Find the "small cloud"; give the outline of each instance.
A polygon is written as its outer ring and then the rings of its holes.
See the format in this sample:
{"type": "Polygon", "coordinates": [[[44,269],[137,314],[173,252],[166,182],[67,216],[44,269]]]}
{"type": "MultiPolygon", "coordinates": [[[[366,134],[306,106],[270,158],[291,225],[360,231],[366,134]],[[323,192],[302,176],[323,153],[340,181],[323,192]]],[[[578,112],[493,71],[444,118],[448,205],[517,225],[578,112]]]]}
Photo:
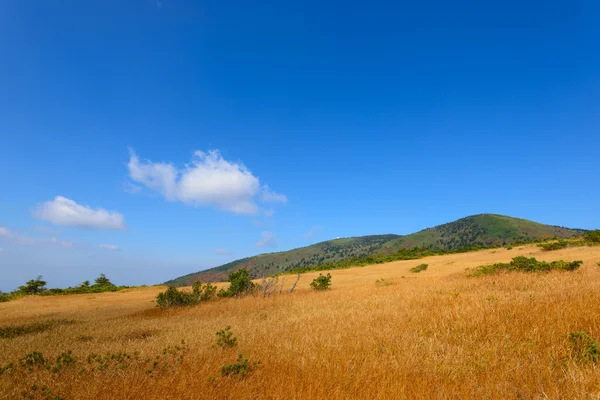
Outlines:
{"type": "Polygon", "coordinates": [[[262,238],[257,241],[256,246],[260,248],[265,247],[276,247],[277,245],[278,240],[272,232],[268,231],[264,231],[261,233],[261,237],[262,238]]]}
{"type": "Polygon", "coordinates": [[[1,253],[5,250],[3,248],[0,248],[0,253],[1,253]]]}
{"type": "Polygon", "coordinates": [[[262,221],[255,219],[256,220],[252,220],[252,222],[255,226],[262,227],[264,226],[264,223],[262,221]]]}
{"type": "Polygon", "coordinates": [[[224,249],[218,248],[215,249],[215,254],[220,255],[231,255],[232,253],[232,251],[224,249]]]}
{"type": "Polygon", "coordinates": [[[163,6],[163,2],[159,0],[156,0],[155,4],[157,8],[162,8],[163,6]]]}
{"type": "Polygon", "coordinates": [[[312,227],[307,231],[307,232],[302,235],[303,238],[310,238],[314,236],[320,232],[323,228],[323,226],[317,225],[312,227]]]}
{"type": "Polygon", "coordinates": [[[114,251],[119,250],[119,247],[117,245],[111,244],[100,244],[100,248],[104,249],[105,250],[114,251]]]}
{"type": "Polygon", "coordinates": [[[51,228],[46,226],[36,226],[31,229],[34,231],[34,232],[42,234],[57,235],[60,233],[60,230],[51,228]]]}
{"type": "Polygon", "coordinates": [[[0,227],[0,238],[8,240],[20,245],[46,245],[70,248],[74,246],[73,242],[64,240],[57,239],[56,237],[48,238],[42,238],[27,236],[22,235],[16,232],[4,227],[0,227]]]}
{"type": "Polygon", "coordinates": [[[195,206],[209,206],[238,214],[255,215],[260,211],[256,203],[256,197],[260,192],[260,181],[240,162],[225,161],[218,150],[200,151],[195,151],[191,162],[183,168],[178,168],[170,163],[141,160],[131,148],[128,166],[130,179],[160,194],[170,201],[178,201],[195,206]]]}
{"type": "Polygon", "coordinates": [[[32,217],[59,225],[64,225],[82,228],[116,230],[126,230],[127,228],[122,214],[115,212],[110,212],[100,208],[94,209],[88,206],[81,205],[70,199],[61,196],[57,196],[51,201],[45,202],[32,211],[32,217]]]}
{"type": "Polygon", "coordinates": [[[287,197],[283,194],[277,193],[269,189],[268,185],[264,185],[262,188],[262,201],[265,202],[278,203],[282,203],[284,204],[288,202],[287,197]]]}
{"type": "Polygon", "coordinates": [[[272,217],[274,215],[275,211],[275,210],[271,208],[272,209],[265,209],[264,212],[264,216],[267,217],[272,217]]]}

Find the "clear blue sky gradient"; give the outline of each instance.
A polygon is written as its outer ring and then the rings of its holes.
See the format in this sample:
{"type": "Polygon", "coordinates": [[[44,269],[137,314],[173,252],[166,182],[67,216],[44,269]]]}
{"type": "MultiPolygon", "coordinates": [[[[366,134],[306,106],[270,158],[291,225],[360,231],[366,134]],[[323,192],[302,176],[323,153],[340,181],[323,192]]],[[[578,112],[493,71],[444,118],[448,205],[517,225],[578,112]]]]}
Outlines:
{"type": "Polygon", "coordinates": [[[600,116],[600,3],[594,0],[556,1],[289,2],[273,1],[234,2],[170,0],[104,1],[63,1],[3,0],[0,11],[0,225],[24,236],[43,237],[31,229],[41,225],[60,230],[54,237],[74,242],[73,248],[21,244],[0,238],[0,290],[10,290],[39,273],[53,286],[73,285],[104,272],[118,284],[150,284],[266,251],[285,250],[340,236],[411,232],[476,213],[499,213],[567,227],[599,228],[600,116]],[[195,207],[148,192],[127,193],[129,145],[144,159],[169,162],[183,168],[196,150],[218,149],[226,160],[243,163],[262,182],[288,197],[288,204],[276,206],[273,217],[239,215],[209,207],[195,207]],[[94,230],[52,225],[32,218],[31,210],[56,196],[63,196],[83,205],[115,211],[124,215],[129,231],[94,230]],[[259,248],[255,245],[265,230],[277,237],[277,247],[259,248]],[[117,244],[119,252],[99,249],[101,243],[117,244]],[[215,254],[215,248],[230,250],[232,254],[215,254]]]}

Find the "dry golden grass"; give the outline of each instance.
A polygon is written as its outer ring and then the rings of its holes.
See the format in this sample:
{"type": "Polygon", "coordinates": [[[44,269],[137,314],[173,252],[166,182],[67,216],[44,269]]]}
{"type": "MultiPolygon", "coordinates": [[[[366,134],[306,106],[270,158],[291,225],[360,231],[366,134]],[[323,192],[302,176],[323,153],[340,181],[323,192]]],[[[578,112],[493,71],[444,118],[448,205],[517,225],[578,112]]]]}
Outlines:
{"type": "MultiPolygon", "coordinates": [[[[152,303],[160,288],[139,289],[126,292],[21,299],[0,305],[0,327],[49,320],[75,320],[75,324],[57,325],[46,331],[0,340],[0,367],[36,350],[51,359],[70,349],[78,364],[55,373],[39,369],[0,375],[0,398],[17,399],[34,384],[47,386],[65,399],[151,399],[254,398],[308,399],[485,398],[550,398],[554,399],[597,398],[600,390],[600,368],[594,363],[576,363],[570,359],[569,332],[583,331],[600,340],[600,247],[573,248],[543,253],[534,245],[509,250],[502,249],[427,258],[332,272],[332,291],[318,293],[308,290],[309,283],[317,274],[304,274],[294,294],[219,300],[196,307],[162,311],[152,303]],[[515,273],[468,279],[465,268],[493,262],[508,261],[519,254],[546,260],[585,260],[579,271],[542,274],[515,273]],[[90,353],[140,352],[142,359],[157,357],[166,346],[179,344],[183,338],[187,344],[183,360],[168,359],[169,367],[147,375],[148,365],[141,361],[132,363],[128,368],[79,373],[90,353]],[[234,361],[238,354],[263,362],[243,379],[221,377],[220,367],[234,361]],[[230,325],[239,343],[234,349],[217,348],[215,332],[230,325]],[[413,275],[408,270],[421,263],[429,264],[428,270],[413,275]],[[387,284],[378,286],[375,281],[383,278],[387,284]]],[[[295,278],[287,276],[288,288],[295,278]]]]}

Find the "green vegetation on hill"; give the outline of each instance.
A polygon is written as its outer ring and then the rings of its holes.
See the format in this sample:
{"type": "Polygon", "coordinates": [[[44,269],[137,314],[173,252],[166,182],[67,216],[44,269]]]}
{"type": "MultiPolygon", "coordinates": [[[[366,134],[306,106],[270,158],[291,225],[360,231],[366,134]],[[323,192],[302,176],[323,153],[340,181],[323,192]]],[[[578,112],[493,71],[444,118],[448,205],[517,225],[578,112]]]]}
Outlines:
{"type": "Polygon", "coordinates": [[[390,249],[424,247],[446,250],[476,246],[484,247],[503,246],[517,242],[529,242],[540,239],[559,238],[566,238],[583,235],[584,231],[580,230],[546,225],[527,220],[492,214],[481,214],[468,217],[409,235],[400,237],[385,244],[385,248],[390,249]]]}
{"type": "Polygon", "coordinates": [[[168,285],[181,286],[191,285],[195,281],[200,280],[207,282],[224,281],[227,277],[229,272],[239,269],[246,268],[250,271],[252,278],[256,278],[268,275],[275,275],[289,270],[346,260],[370,254],[374,254],[381,249],[382,245],[400,236],[396,235],[377,235],[352,238],[336,239],[289,251],[264,254],[234,261],[208,270],[189,274],[164,283],[168,285]]]}
{"type": "Polygon", "coordinates": [[[501,271],[535,272],[548,272],[553,270],[566,271],[574,271],[578,269],[583,262],[581,261],[573,261],[569,262],[561,260],[549,262],[539,261],[534,258],[528,258],[523,256],[519,256],[512,259],[511,263],[499,263],[488,265],[484,265],[477,267],[471,276],[480,276],[499,273],[501,271]]]}
{"type": "Polygon", "coordinates": [[[264,254],[234,261],[215,268],[186,275],[167,282],[168,285],[181,286],[189,285],[198,280],[212,282],[225,280],[229,272],[244,268],[249,270],[252,278],[290,272],[312,271],[345,268],[399,260],[416,259],[431,255],[468,251],[480,248],[497,247],[520,243],[528,243],[553,238],[569,238],[583,235],[585,231],[541,224],[527,220],[492,214],[481,214],[464,218],[456,221],[403,236],[389,234],[330,240],[305,247],[282,252],[264,254]]]}
{"type": "Polygon", "coordinates": [[[129,288],[128,286],[115,286],[103,273],[97,278],[95,280],[93,285],[87,280],[78,286],[64,289],[58,288],[46,288],[46,283],[41,276],[26,282],[25,285],[21,286],[16,290],[10,293],[4,293],[0,292],[0,302],[6,302],[18,298],[26,296],[35,295],[47,296],[54,295],[79,294],[91,293],[114,292],[129,288]]]}

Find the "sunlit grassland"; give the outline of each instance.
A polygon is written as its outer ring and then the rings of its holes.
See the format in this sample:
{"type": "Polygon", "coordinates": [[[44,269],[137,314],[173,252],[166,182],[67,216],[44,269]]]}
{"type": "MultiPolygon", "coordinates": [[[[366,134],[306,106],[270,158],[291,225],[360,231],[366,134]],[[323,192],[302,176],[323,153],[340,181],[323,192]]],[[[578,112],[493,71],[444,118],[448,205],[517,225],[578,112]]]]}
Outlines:
{"type": "Polygon", "coordinates": [[[309,284],[319,273],[305,273],[291,296],[286,290],[296,279],[288,275],[282,294],[219,300],[189,308],[161,310],[154,305],[156,294],[165,288],[145,288],[113,293],[24,298],[0,304],[0,328],[40,324],[49,328],[0,339],[0,368],[36,351],[52,362],[62,353],[71,350],[75,363],[55,372],[36,367],[30,369],[17,367],[0,375],[0,398],[20,399],[24,392],[42,399],[41,387],[46,386],[55,395],[67,399],[170,399],[235,398],[336,399],[359,398],[597,398],[600,388],[600,368],[594,363],[574,359],[568,336],[572,332],[586,332],[593,338],[600,339],[600,247],[583,247],[544,252],[536,246],[496,249],[332,271],[332,289],[321,293],[310,290],[309,284]],[[472,278],[465,269],[510,260],[518,254],[543,260],[585,261],[577,271],[524,274],[515,272],[472,278]],[[234,363],[240,353],[251,362],[260,361],[244,378],[220,376],[222,366],[234,363]],[[122,353],[132,355],[131,360],[109,362],[100,370],[86,360],[91,353],[104,356],[122,353]],[[230,325],[238,344],[223,348],[217,345],[216,332],[230,325]],[[425,262],[429,267],[417,274],[408,271],[425,262]],[[164,353],[168,346],[179,346],[177,351],[164,353]],[[375,283],[384,278],[386,285],[375,283]]]}

